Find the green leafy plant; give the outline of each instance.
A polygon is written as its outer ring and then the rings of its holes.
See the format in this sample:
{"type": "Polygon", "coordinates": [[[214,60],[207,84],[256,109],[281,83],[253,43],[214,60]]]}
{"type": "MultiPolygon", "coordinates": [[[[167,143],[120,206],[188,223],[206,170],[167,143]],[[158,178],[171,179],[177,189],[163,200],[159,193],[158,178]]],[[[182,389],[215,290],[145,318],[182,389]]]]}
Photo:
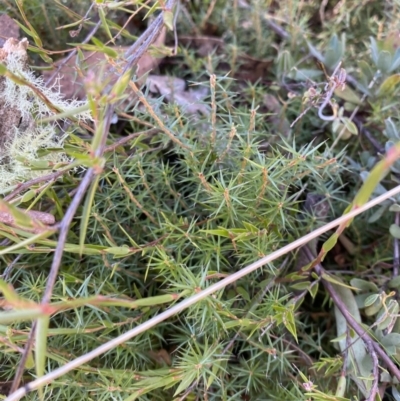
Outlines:
{"type": "Polygon", "coordinates": [[[340,6],[306,2],[216,1],[159,1],[62,3],[49,0],[44,16],[59,23],[43,25],[38,2],[4,4],[35,45],[30,46],[50,68],[56,48],[70,51],[74,74],[84,82],[86,103],[63,103],[27,68],[8,61],[2,69],[4,98],[43,128],[43,136],[31,135],[10,137],[6,142],[7,155],[3,161],[25,169],[13,181],[5,179],[0,210],[0,264],[4,269],[0,289],[4,297],[0,314],[2,379],[11,389],[10,400],[19,398],[151,400],[181,400],[312,399],[316,400],[379,399],[378,390],[391,387],[394,398],[400,374],[398,368],[398,278],[396,274],[399,154],[397,73],[399,66],[396,38],[384,24],[394,24],[398,12],[394,3],[390,15],[374,2],[342,2],[340,6]],[[328,203],[323,218],[303,205],[312,192],[328,203]],[[170,56],[156,63],[148,77],[139,74],[144,56],[170,56]],[[90,51],[101,55],[102,66],[90,63],[90,51]],[[155,39],[165,27],[167,42],[155,45],[155,39]],[[309,260],[300,267],[296,261],[304,251],[309,260]],[[59,119],[67,122],[68,129],[53,122],[59,119]],[[352,218],[379,203],[379,208],[352,218]],[[327,69],[325,77],[315,58],[327,69]],[[305,245],[297,254],[288,252],[305,245]]]}

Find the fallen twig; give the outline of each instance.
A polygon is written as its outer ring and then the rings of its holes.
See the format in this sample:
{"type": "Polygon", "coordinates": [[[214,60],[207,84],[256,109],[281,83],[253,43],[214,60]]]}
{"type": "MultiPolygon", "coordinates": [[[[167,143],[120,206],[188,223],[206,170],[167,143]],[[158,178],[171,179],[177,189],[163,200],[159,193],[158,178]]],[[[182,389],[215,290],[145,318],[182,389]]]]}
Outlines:
{"type": "MultiPolygon", "coordinates": [[[[93,350],[40,377],[20,388],[8,396],[6,401],[17,401],[29,392],[38,388],[54,380],[72,370],[129,340],[193,305],[199,301],[235,282],[246,275],[288,253],[306,244],[324,233],[356,216],[400,192],[400,186],[397,187],[370,201],[353,210],[333,221],[326,224],[303,237],[266,256],[190,297],[173,306],[165,311],[93,350]]],[[[375,343],[374,350],[382,359],[387,365],[397,379],[400,380],[400,372],[384,351],[375,343]]],[[[355,324],[354,330],[358,329],[362,335],[366,334],[358,324],[355,324]]],[[[343,316],[349,315],[348,310],[344,310],[343,316]]],[[[352,316],[350,315],[349,325],[352,325],[352,316]]],[[[326,282],[329,289],[330,283],[326,282]]]]}
{"type": "Polygon", "coordinates": [[[34,178],[19,185],[8,195],[4,198],[4,201],[9,201],[11,200],[17,195],[23,191],[30,188],[34,185],[45,181],[50,181],[54,180],[54,181],[68,171],[68,169],[64,169],[46,175],[34,178]]]}

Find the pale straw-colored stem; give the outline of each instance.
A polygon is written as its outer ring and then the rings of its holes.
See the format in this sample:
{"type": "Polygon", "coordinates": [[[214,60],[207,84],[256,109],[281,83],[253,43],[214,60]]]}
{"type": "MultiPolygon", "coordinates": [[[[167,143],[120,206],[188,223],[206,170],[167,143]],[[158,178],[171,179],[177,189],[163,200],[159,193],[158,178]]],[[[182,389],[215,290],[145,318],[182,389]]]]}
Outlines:
{"type": "Polygon", "coordinates": [[[251,264],[237,272],[210,286],[198,293],[186,299],[140,325],[113,339],[90,352],[69,362],[63,366],[35,380],[20,388],[9,396],[5,401],[17,401],[29,392],[49,383],[63,375],[112,349],[125,342],[146,331],[169,318],[179,313],[217,291],[221,290],[248,274],[265,265],[305,244],[354,217],[390,198],[400,193],[400,185],[380,196],[317,229],[297,240],[251,264]]]}

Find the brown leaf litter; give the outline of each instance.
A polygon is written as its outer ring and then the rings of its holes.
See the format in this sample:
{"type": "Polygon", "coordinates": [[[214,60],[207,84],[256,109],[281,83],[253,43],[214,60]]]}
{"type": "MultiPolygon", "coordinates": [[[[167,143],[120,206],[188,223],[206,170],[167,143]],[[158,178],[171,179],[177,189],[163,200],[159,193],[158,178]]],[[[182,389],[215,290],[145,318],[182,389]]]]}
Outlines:
{"type": "Polygon", "coordinates": [[[161,95],[169,102],[179,105],[183,110],[189,114],[195,114],[200,113],[204,115],[208,115],[210,111],[210,107],[200,102],[204,97],[208,95],[208,89],[204,87],[200,87],[196,89],[190,87],[186,90],[186,81],[180,78],[167,76],[149,75],[147,79],[146,83],[150,92],[161,95]]]}
{"type": "MultiPolygon", "coordinates": [[[[81,99],[85,99],[84,81],[89,72],[97,76],[101,75],[107,81],[108,85],[114,85],[119,76],[112,64],[110,63],[108,58],[104,53],[86,50],[82,52],[84,57],[83,61],[78,63],[73,58],[64,64],[64,59],[58,60],[55,64],[56,69],[60,66],[58,82],[60,86],[60,90],[66,99],[70,99],[74,98],[81,99]]],[[[138,60],[136,75],[141,85],[145,75],[156,68],[162,59],[153,56],[150,49],[138,60]]],[[[163,28],[161,33],[153,45],[153,47],[164,45],[167,30],[163,28]]],[[[111,49],[117,52],[120,59],[129,47],[111,47],[111,49]]],[[[53,71],[47,70],[42,73],[46,81],[53,73],[53,71]]]]}
{"type": "Polygon", "coordinates": [[[0,47],[4,46],[5,43],[8,38],[18,38],[19,36],[19,27],[15,21],[6,14],[0,14],[0,47]]]}

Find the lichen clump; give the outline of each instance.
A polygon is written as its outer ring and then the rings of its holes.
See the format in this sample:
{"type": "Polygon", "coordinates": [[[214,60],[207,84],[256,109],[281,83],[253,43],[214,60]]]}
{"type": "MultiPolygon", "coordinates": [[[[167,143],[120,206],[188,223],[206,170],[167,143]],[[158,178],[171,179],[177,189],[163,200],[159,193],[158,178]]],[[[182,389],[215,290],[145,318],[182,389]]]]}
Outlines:
{"type": "MultiPolygon", "coordinates": [[[[6,66],[8,72],[14,74],[10,78],[6,76],[0,76],[0,193],[5,193],[17,184],[38,176],[43,175],[69,161],[62,149],[64,138],[60,133],[58,122],[43,124],[41,120],[54,114],[53,110],[40,98],[30,86],[23,84],[12,78],[16,76],[26,82],[43,94],[56,109],[64,111],[71,110],[84,105],[85,102],[76,100],[66,101],[60,92],[57,83],[50,88],[46,87],[41,77],[37,77],[30,69],[27,62],[28,57],[26,50],[28,46],[27,39],[18,40],[10,37],[0,51],[0,63],[6,66]],[[54,147],[60,149],[60,151],[54,151],[54,147]]],[[[86,112],[74,116],[80,119],[90,119],[90,114],[86,112]]]]}

